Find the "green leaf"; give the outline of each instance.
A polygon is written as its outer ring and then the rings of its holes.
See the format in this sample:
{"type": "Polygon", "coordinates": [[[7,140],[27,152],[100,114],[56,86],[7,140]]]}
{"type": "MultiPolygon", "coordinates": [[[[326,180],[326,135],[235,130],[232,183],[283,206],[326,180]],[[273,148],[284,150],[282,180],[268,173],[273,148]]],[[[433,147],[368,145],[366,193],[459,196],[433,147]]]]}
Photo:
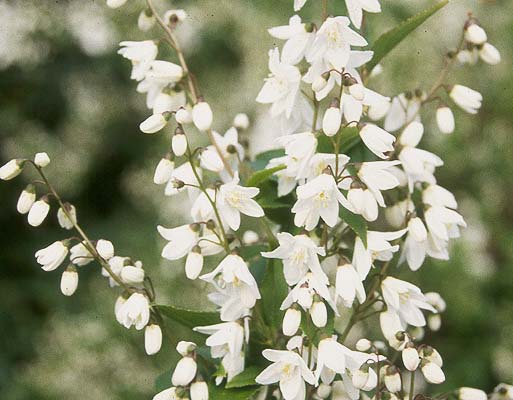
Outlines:
{"type": "Polygon", "coordinates": [[[260,253],[267,250],[267,246],[263,245],[253,245],[251,246],[246,246],[239,249],[239,255],[249,264],[251,273],[259,284],[262,282],[266,267],[266,259],[261,256],[260,253]]]}
{"type": "Polygon", "coordinates": [[[270,178],[274,173],[284,169],[286,168],[286,165],[282,164],[284,165],[279,165],[275,167],[258,171],[252,174],[248,179],[246,183],[246,186],[251,187],[256,187],[260,185],[262,183],[270,178]]]}
{"type": "Polygon", "coordinates": [[[268,325],[277,330],[281,329],[281,326],[284,312],[280,310],[281,304],[287,295],[288,293],[288,286],[285,280],[283,272],[283,266],[281,261],[276,259],[268,259],[266,270],[262,284],[260,288],[264,313],[263,314],[265,320],[268,325]]]}
{"type": "Polygon", "coordinates": [[[367,65],[367,71],[370,73],[375,66],[389,53],[404,39],[431,16],[446,5],[448,4],[448,0],[442,0],[431,7],[407,19],[394,28],[380,36],[373,45],[372,49],[374,53],[373,57],[367,65]]]}
{"type": "Polygon", "coordinates": [[[367,246],[367,231],[368,229],[366,220],[360,215],[354,214],[343,207],[340,207],[340,211],[339,213],[342,220],[347,223],[352,230],[360,237],[365,246],[367,246]]]}
{"type": "Polygon", "coordinates": [[[262,386],[249,386],[241,388],[237,388],[227,389],[221,386],[217,386],[212,382],[209,386],[209,398],[217,400],[247,400],[251,398],[262,386]]]}
{"type": "Polygon", "coordinates": [[[322,135],[318,137],[318,142],[317,151],[324,153],[334,153],[334,148],[332,140],[339,140],[339,154],[346,154],[357,144],[361,141],[359,134],[359,130],[355,127],[346,127],[341,130],[337,135],[332,138],[322,135]]]}
{"type": "Polygon", "coordinates": [[[171,379],[173,371],[173,369],[169,369],[164,372],[157,377],[155,381],[155,388],[157,392],[160,392],[171,387],[172,386],[171,379]]]}
{"type": "Polygon", "coordinates": [[[226,389],[235,388],[239,388],[256,385],[255,379],[260,373],[263,369],[263,367],[255,366],[251,366],[246,368],[243,372],[234,377],[230,382],[226,383],[226,389]]]}
{"type": "Polygon", "coordinates": [[[218,313],[201,311],[190,310],[168,305],[156,305],[152,307],[155,308],[161,312],[163,316],[167,317],[191,329],[198,326],[204,326],[216,324],[220,322],[219,315],[218,313]]]}
{"type": "Polygon", "coordinates": [[[271,150],[261,153],[256,156],[255,160],[252,164],[253,169],[258,171],[264,169],[267,165],[271,159],[280,157],[284,155],[285,154],[283,149],[277,149],[275,150],[271,150]]]}

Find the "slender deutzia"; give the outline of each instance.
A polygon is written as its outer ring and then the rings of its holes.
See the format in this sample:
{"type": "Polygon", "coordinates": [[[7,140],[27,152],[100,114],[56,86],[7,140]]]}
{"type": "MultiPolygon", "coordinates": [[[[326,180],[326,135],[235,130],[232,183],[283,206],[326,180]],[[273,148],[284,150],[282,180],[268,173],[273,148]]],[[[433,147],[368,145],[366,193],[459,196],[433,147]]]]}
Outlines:
{"type": "MultiPolygon", "coordinates": [[[[477,19],[471,15],[462,23],[462,40],[446,54],[442,71],[430,86],[392,93],[379,93],[373,89],[373,78],[380,69],[364,35],[367,15],[388,11],[378,0],[345,0],[348,15],[333,15],[335,0],[287,0],[296,14],[283,16],[281,25],[267,29],[275,44],[267,53],[269,72],[255,96],[256,102],[268,108],[275,136],[272,150],[249,160],[251,121],[241,110],[233,110],[233,123],[220,127],[217,103],[209,103],[210,93],[203,93],[176,36],[176,27],[189,23],[186,9],[160,10],[149,0],[137,13],[137,25],[146,36],[141,40],[123,40],[117,53],[129,62],[131,79],[148,111],[138,128],[147,135],[168,134],[168,147],[154,155],[155,170],[152,178],[172,204],[187,205],[180,222],[160,220],[154,231],[161,240],[161,257],[206,290],[213,311],[189,310],[159,303],[151,279],[141,260],[120,254],[110,240],[89,238],[81,224],[79,210],[59,196],[45,172],[51,158],[44,151],[31,158],[15,158],[0,167],[0,179],[11,182],[27,168],[34,168],[41,179],[25,183],[15,207],[32,228],[54,217],[64,232],[63,238],[35,251],[36,263],[47,273],[61,273],[60,288],[65,297],[80,293],[79,275],[95,261],[115,294],[114,317],[122,326],[140,331],[146,354],[153,355],[169,344],[166,333],[173,335],[175,322],[191,328],[191,336],[177,343],[178,361],[153,400],[228,398],[303,400],[310,399],[409,399],[429,393],[417,381],[435,385],[446,381],[441,353],[423,340],[424,330],[439,331],[446,305],[442,295],[402,279],[402,270],[418,271],[428,258],[449,260],[451,240],[459,237],[466,224],[454,195],[437,182],[437,170],[445,164],[440,156],[422,148],[424,137],[432,134],[423,109],[433,108],[437,129],[444,134],[458,134],[457,120],[465,113],[477,114],[485,100],[476,87],[452,81],[451,68],[458,63],[500,63],[500,54],[477,19]],[[369,340],[362,320],[381,329],[382,339],[369,340]],[[312,21],[298,14],[305,6],[317,10],[312,21]]],[[[463,400],[512,400],[513,388],[502,383],[489,396],[479,389],[463,387],[447,394],[463,400]]],[[[112,9],[134,2],[130,0],[106,0],[112,9]]],[[[414,17],[407,22],[413,30],[420,22],[414,17]]]]}

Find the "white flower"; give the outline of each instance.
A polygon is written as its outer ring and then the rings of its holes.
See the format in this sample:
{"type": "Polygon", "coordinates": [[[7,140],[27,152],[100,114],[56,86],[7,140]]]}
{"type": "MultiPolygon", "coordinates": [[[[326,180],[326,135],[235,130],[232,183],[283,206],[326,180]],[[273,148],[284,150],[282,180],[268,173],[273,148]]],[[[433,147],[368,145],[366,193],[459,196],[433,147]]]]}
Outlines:
{"type": "Polygon", "coordinates": [[[179,110],[185,105],[187,101],[185,92],[182,90],[178,91],[170,90],[166,90],[156,95],[153,105],[153,114],[162,114],[166,112],[170,112],[179,110]]]}
{"type": "Polygon", "coordinates": [[[484,29],[480,26],[474,23],[471,23],[465,30],[465,40],[473,44],[478,45],[484,44],[487,40],[487,35],[484,29]]]}
{"type": "Polygon", "coordinates": [[[258,375],[255,380],[259,384],[264,385],[268,385],[279,382],[280,390],[283,396],[284,400],[293,400],[304,399],[306,392],[305,381],[312,385],[315,385],[315,378],[313,374],[308,368],[304,360],[297,353],[290,351],[286,351],[267,349],[262,352],[264,357],[273,363],[258,375]]]}
{"type": "Polygon", "coordinates": [[[356,342],[355,347],[358,351],[368,351],[372,346],[372,342],[369,340],[365,338],[361,338],[356,342]]]}
{"type": "Polygon", "coordinates": [[[482,95],[478,92],[465,86],[456,84],[452,88],[449,94],[452,100],[462,109],[466,112],[470,114],[476,114],[481,107],[482,99],[482,95]]]}
{"type": "Polygon", "coordinates": [[[145,273],[142,267],[130,265],[127,265],[122,268],[119,275],[121,277],[122,281],[130,285],[135,285],[140,284],[144,281],[145,273]]]}
{"type": "Polygon", "coordinates": [[[282,327],[283,334],[287,336],[294,336],[299,328],[301,321],[301,311],[294,306],[286,310],[283,320],[282,327]]]}
{"type": "Polygon", "coordinates": [[[145,340],[145,350],[148,355],[152,355],[159,352],[162,344],[162,331],[159,325],[156,324],[146,325],[144,336],[145,340]]]}
{"type": "Polygon", "coordinates": [[[245,245],[251,245],[259,242],[260,238],[257,232],[250,230],[246,230],[243,235],[242,240],[245,245]]]}
{"type": "Polygon", "coordinates": [[[350,55],[351,46],[367,46],[367,40],[352,30],[349,26],[349,20],[347,17],[339,16],[337,17],[331,17],[327,18],[318,31],[310,52],[307,55],[307,59],[311,64],[324,61],[333,68],[340,71],[347,65],[350,55]]]}
{"type": "Polygon", "coordinates": [[[171,180],[174,169],[174,162],[166,158],[162,158],[159,162],[155,170],[154,177],[153,179],[155,184],[160,185],[164,184],[171,180]]]}
{"type": "Polygon", "coordinates": [[[188,224],[173,228],[165,228],[159,225],[157,229],[161,236],[169,242],[164,248],[161,256],[169,260],[176,260],[181,258],[188,254],[197,243],[199,238],[199,232],[200,228],[198,224],[188,224]]]}
{"type": "Polygon", "coordinates": [[[278,47],[269,51],[269,67],[270,73],[256,99],[257,102],[265,104],[272,104],[270,112],[273,117],[277,117],[284,113],[287,119],[291,118],[293,108],[295,106],[299,91],[301,76],[299,69],[296,67],[280,61],[280,57],[278,47]]]}
{"type": "Polygon", "coordinates": [[[363,128],[359,132],[361,138],[365,145],[376,155],[382,159],[387,159],[388,157],[383,153],[395,150],[393,144],[395,141],[395,137],[384,130],[373,124],[365,124],[363,128]]]}
{"type": "Polygon", "coordinates": [[[403,363],[406,369],[410,371],[415,371],[418,367],[420,360],[419,354],[417,350],[413,345],[409,346],[407,345],[403,351],[402,352],[402,357],[403,363]]]}
{"type": "Polygon", "coordinates": [[[501,62],[501,56],[499,50],[495,47],[489,43],[484,43],[482,47],[479,50],[479,56],[482,60],[491,65],[495,65],[501,62]]]}
{"type": "Polygon", "coordinates": [[[213,115],[212,110],[210,106],[206,101],[200,101],[196,104],[195,104],[192,110],[192,120],[197,129],[201,131],[206,131],[210,129],[212,125],[213,119],[213,115]]]}
{"type": "Polygon", "coordinates": [[[138,28],[142,31],[146,32],[147,31],[153,27],[156,21],[156,19],[151,10],[146,9],[146,10],[141,11],[141,12],[138,17],[138,28]]]}
{"type": "Polygon", "coordinates": [[[190,384],[196,375],[197,369],[197,364],[195,360],[191,357],[186,356],[179,360],[172,375],[172,384],[175,386],[186,386],[190,384]]]}
{"type": "Polygon", "coordinates": [[[46,218],[50,210],[50,205],[44,197],[43,199],[36,201],[31,207],[27,218],[28,222],[31,226],[36,227],[40,225],[46,218]]]}
{"type": "Polygon", "coordinates": [[[118,50],[118,54],[131,61],[133,66],[131,78],[137,81],[142,81],[145,77],[157,55],[158,49],[154,41],[148,40],[146,41],[124,41],[120,43],[121,48],[118,50]]]}
{"type": "Polygon", "coordinates": [[[139,293],[132,293],[130,297],[119,306],[116,315],[117,319],[124,327],[128,329],[133,325],[138,330],[142,330],[148,323],[150,316],[150,306],[147,297],[139,293]]]}
{"type": "Polygon", "coordinates": [[[322,281],[326,284],[328,283],[328,278],[321,267],[318,256],[325,256],[325,249],[316,245],[314,241],[304,234],[293,236],[286,232],[277,234],[277,238],[279,242],[279,247],[270,252],[262,252],[262,257],[282,259],[284,275],[287,283],[290,286],[297,284],[305,275],[310,270],[322,281]]]}
{"type": "Polygon", "coordinates": [[[212,133],[217,144],[217,149],[214,145],[207,146],[205,150],[202,153],[200,158],[202,167],[211,171],[219,173],[222,180],[225,182],[232,180],[231,176],[225,168],[225,162],[228,163],[233,171],[237,171],[238,169],[239,162],[243,160],[245,154],[243,146],[238,141],[238,132],[236,128],[232,127],[226,131],[225,135],[223,136],[213,130],[212,133]],[[224,159],[224,162],[219,154],[218,149],[219,149],[224,159]]]}
{"type": "Polygon", "coordinates": [[[185,154],[185,153],[187,149],[187,138],[186,136],[181,129],[177,129],[174,134],[172,138],[172,149],[174,154],[179,157],[185,154]]]}
{"type": "Polygon", "coordinates": [[[340,128],[342,120],[342,114],[340,109],[337,105],[333,106],[332,104],[327,110],[324,115],[322,123],[322,129],[326,136],[331,137],[337,134],[340,128]]]}
{"type": "Polygon", "coordinates": [[[175,115],[175,118],[177,122],[183,125],[192,123],[192,110],[187,109],[182,107],[183,108],[178,109],[175,115]]]}
{"type": "Polygon", "coordinates": [[[388,312],[396,313],[399,317],[403,325],[421,326],[425,326],[426,321],[421,309],[428,310],[433,312],[437,312],[428,302],[426,298],[418,287],[408,282],[397,279],[389,276],[381,284],[384,299],[388,308],[388,312]]]}
{"type": "MultiPolygon", "coordinates": [[[[324,173],[325,170],[329,167],[333,172],[337,172],[337,154],[323,153],[315,153],[310,159],[306,173],[306,177],[308,181],[311,180],[324,173]]],[[[343,154],[338,154],[338,172],[342,171],[351,158],[343,154]]]]}
{"type": "Polygon", "coordinates": [[[17,206],[17,211],[21,214],[25,214],[29,212],[36,199],[36,195],[35,186],[30,183],[21,193],[18,199],[17,206]]]}
{"type": "Polygon", "coordinates": [[[310,314],[312,321],[316,327],[321,328],[326,326],[327,322],[328,315],[327,314],[327,309],[325,303],[322,301],[314,301],[311,308],[310,309],[310,314]]]}
{"type": "Polygon", "coordinates": [[[176,389],[175,387],[171,387],[160,392],[153,397],[153,400],[179,400],[179,399],[176,394],[176,389]]]}
{"type": "Polygon", "coordinates": [[[294,65],[300,62],[308,51],[314,39],[315,35],[313,28],[310,23],[309,25],[302,23],[301,18],[297,15],[293,15],[289,21],[289,25],[275,27],[268,30],[269,34],[275,38],[286,41],[283,47],[281,58],[282,62],[290,65],[294,65]]]}
{"type": "Polygon", "coordinates": [[[68,248],[62,241],[57,241],[45,248],[37,251],[35,255],[37,261],[42,267],[43,271],[52,271],[59,267],[66,257],[68,253],[68,248]]]}
{"type": "Polygon", "coordinates": [[[310,272],[308,272],[289,293],[282,303],[280,309],[283,310],[290,308],[294,303],[298,303],[305,311],[312,307],[314,301],[314,297],[317,295],[326,301],[333,309],[336,315],[338,315],[338,311],[336,307],[335,303],[332,299],[330,292],[326,283],[315,274],[310,272]]]}
{"type": "Polygon", "coordinates": [[[455,238],[460,236],[459,227],[466,227],[466,224],[462,216],[454,210],[441,206],[430,206],[425,212],[425,221],[429,231],[430,235],[434,236],[439,239],[445,241],[449,240],[449,238],[455,238]]]}
{"type": "Polygon", "coordinates": [[[73,295],[76,290],[78,286],[79,276],[74,266],[69,266],[63,273],[61,277],[60,286],[61,291],[65,296],[69,296],[73,295]]]}
{"type": "MultiPolygon", "coordinates": [[[[280,158],[279,162],[272,163],[275,166],[284,163],[288,166],[284,171],[285,175],[299,179],[307,178],[311,159],[315,153],[317,146],[317,140],[312,132],[306,132],[290,135],[283,136],[276,139],[276,143],[285,149],[285,153],[289,158],[291,162],[285,163],[286,159],[280,158]]],[[[282,171],[276,174],[280,177],[282,176],[282,171]]],[[[268,168],[272,166],[269,164],[268,168]]]]}
{"type": "Polygon", "coordinates": [[[164,21],[171,25],[176,24],[177,20],[179,22],[184,22],[187,17],[188,16],[186,11],[182,9],[172,9],[167,11],[166,11],[164,15],[164,21]]]}
{"type": "Polygon", "coordinates": [[[339,203],[349,210],[351,207],[347,200],[339,190],[335,181],[332,175],[324,173],[296,189],[297,200],[292,209],[295,214],[294,222],[296,226],[303,226],[310,231],[316,227],[320,217],[328,226],[333,227],[336,223],[338,219],[339,203]]]}
{"type": "Polygon", "coordinates": [[[336,281],[335,285],[336,289],[336,296],[341,298],[345,307],[351,307],[356,297],[360,303],[364,302],[366,297],[365,290],[360,276],[352,264],[348,263],[338,265],[336,275],[336,281]]]}
{"type": "Polygon", "coordinates": [[[148,134],[152,134],[157,132],[163,129],[167,125],[168,119],[164,114],[153,114],[141,123],[139,127],[142,132],[148,134]]]}
{"type": "MultiPolygon", "coordinates": [[[[193,186],[198,186],[199,183],[191,165],[190,162],[187,162],[174,169],[172,173],[172,179],[168,183],[165,189],[165,193],[168,197],[176,194],[184,190],[187,190],[191,199],[195,197],[198,194],[199,190],[193,186]],[[193,185],[191,186],[186,186],[182,185],[182,183],[186,185],[193,185]],[[177,182],[181,183],[177,186],[176,184],[177,182]]],[[[201,179],[202,173],[202,169],[195,167],[198,175],[201,179]]]]}
{"type": "Polygon", "coordinates": [[[299,11],[305,4],[307,0],[294,0],[294,11],[299,11]]]}
{"type": "Polygon", "coordinates": [[[236,129],[245,130],[249,128],[250,124],[249,118],[247,114],[243,113],[239,113],[234,117],[233,124],[233,125],[236,129]]]}
{"type": "Polygon", "coordinates": [[[350,18],[352,22],[356,28],[360,29],[362,21],[363,14],[363,10],[373,13],[377,13],[381,12],[381,7],[378,0],[345,0],[346,5],[350,18]]]}
{"type": "Polygon", "coordinates": [[[261,191],[257,188],[253,187],[243,187],[238,185],[239,181],[238,173],[236,173],[232,181],[224,184],[220,187],[217,200],[219,211],[222,217],[233,230],[238,230],[240,226],[240,214],[242,214],[256,218],[264,216],[264,212],[260,205],[253,199],[261,191]]]}
{"type": "Polygon", "coordinates": [[[401,376],[397,367],[393,366],[389,366],[385,368],[385,373],[384,382],[386,387],[389,392],[393,393],[397,393],[401,391],[402,387],[401,376]]]}
{"type": "Polygon", "coordinates": [[[209,398],[208,386],[206,382],[202,381],[195,381],[197,382],[193,382],[190,388],[190,396],[191,400],[208,400],[209,398]]]}
{"type": "Polygon", "coordinates": [[[10,180],[14,178],[19,175],[22,171],[23,166],[23,162],[21,160],[13,159],[8,162],[1,167],[0,168],[0,179],[5,180],[10,180]]]}
{"type": "Polygon", "coordinates": [[[387,232],[367,231],[367,246],[364,245],[362,240],[358,237],[356,237],[352,263],[358,272],[362,280],[366,278],[374,261],[375,260],[384,261],[388,261],[392,259],[394,253],[399,249],[399,245],[391,245],[389,242],[400,238],[407,230],[405,229],[393,232],[387,232]]]}
{"type": "Polygon", "coordinates": [[[109,241],[107,240],[101,239],[97,241],[96,245],[96,249],[98,253],[103,259],[108,260],[114,256],[114,248],[113,244],[109,241]]]}
{"type": "Polygon", "coordinates": [[[50,159],[47,153],[45,152],[39,152],[41,153],[36,153],[34,159],[34,164],[41,168],[43,168],[50,164],[50,159]]]}
{"type": "MultiPolygon", "coordinates": [[[[150,63],[149,68],[145,74],[144,79],[140,81],[137,87],[137,92],[142,93],[146,93],[147,97],[146,100],[146,104],[149,109],[154,108],[157,100],[163,91],[167,91],[167,87],[180,81],[183,75],[183,69],[178,65],[170,62],[159,60],[155,60],[150,63]]],[[[185,100],[182,94],[182,101],[186,101],[185,100]]],[[[158,105],[158,109],[163,105],[158,105]]]]}
{"type": "Polygon", "coordinates": [[[487,400],[487,393],[482,390],[477,389],[469,387],[461,387],[458,391],[458,398],[461,400],[487,400]]]}
{"type": "Polygon", "coordinates": [[[357,186],[353,187],[348,191],[347,198],[352,207],[351,211],[355,212],[354,213],[362,215],[367,221],[375,221],[378,216],[378,205],[374,196],[370,190],[366,189],[365,190],[357,186]]]}
{"type": "Polygon", "coordinates": [[[418,270],[422,265],[424,261],[427,249],[427,244],[428,234],[425,226],[421,219],[417,217],[413,217],[408,223],[408,232],[403,249],[403,253],[401,257],[401,261],[405,258],[412,272],[418,270]]]}
{"type": "Polygon", "coordinates": [[[91,254],[87,249],[83,241],[71,247],[70,252],[70,261],[74,264],[78,266],[83,266],[88,264],[94,260],[93,256],[91,254]]]}
{"type": "Polygon", "coordinates": [[[438,365],[433,362],[421,362],[421,371],[425,378],[429,383],[436,384],[442,384],[445,380],[445,376],[442,370],[438,365]]]}
{"type": "Polygon", "coordinates": [[[445,134],[449,134],[453,132],[455,128],[454,116],[451,109],[446,106],[442,106],[437,109],[436,114],[436,118],[438,127],[441,132],[445,134]]]}
{"type": "Polygon", "coordinates": [[[509,385],[504,383],[502,383],[495,387],[493,392],[491,395],[491,399],[494,400],[509,400],[513,399],[513,385],[509,385]]]}
{"type": "Polygon", "coordinates": [[[223,302],[221,310],[221,320],[233,320],[242,316],[246,310],[254,307],[256,300],[261,298],[258,286],[253,276],[249,271],[247,263],[239,256],[235,254],[230,254],[224,258],[218,266],[211,272],[200,277],[200,279],[213,283],[219,287],[227,295],[223,302]]]}
{"type": "Polygon", "coordinates": [[[113,8],[117,8],[123,6],[126,2],[128,0],[107,0],[106,4],[107,4],[108,7],[113,8]]]}
{"type": "Polygon", "coordinates": [[[385,119],[384,129],[389,132],[395,132],[408,122],[420,120],[419,112],[423,96],[415,96],[403,93],[393,98],[393,99],[385,119]]]}
{"type": "Polygon", "coordinates": [[[77,218],[76,209],[73,205],[67,203],[64,205],[66,209],[66,212],[60,207],[57,213],[58,222],[61,227],[68,230],[72,229],[77,222],[77,218]],[[68,216],[68,214],[71,218],[71,221],[68,216]]]}
{"type": "Polygon", "coordinates": [[[197,245],[198,249],[194,248],[191,250],[187,256],[185,266],[185,270],[187,278],[193,280],[197,278],[200,274],[203,268],[203,264],[204,260],[201,253],[201,249],[197,245]]]}

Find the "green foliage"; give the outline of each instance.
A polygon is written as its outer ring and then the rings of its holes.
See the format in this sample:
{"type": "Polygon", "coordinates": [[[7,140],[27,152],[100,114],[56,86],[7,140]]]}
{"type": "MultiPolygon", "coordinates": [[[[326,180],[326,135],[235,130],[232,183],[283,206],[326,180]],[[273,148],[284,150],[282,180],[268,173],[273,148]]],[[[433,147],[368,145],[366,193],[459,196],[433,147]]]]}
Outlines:
{"type": "Polygon", "coordinates": [[[228,389],[237,388],[241,388],[249,386],[253,386],[256,384],[255,379],[260,373],[263,369],[263,367],[257,366],[248,366],[243,372],[236,376],[229,382],[224,386],[228,389]]]}
{"type": "Polygon", "coordinates": [[[360,237],[365,246],[367,246],[367,232],[368,228],[366,220],[360,215],[355,214],[349,211],[343,207],[340,207],[339,214],[342,220],[347,223],[352,230],[360,237]]]}
{"type": "Polygon", "coordinates": [[[238,388],[228,389],[221,386],[217,386],[212,382],[209,386],[209,398],[217,400],[245,400],[249,399],[256,393],[260,386],[249,386],[238,388]]]}
{"type": "Polygon", "coordinates": [[[256,187],[258,186],[272,177],[274,173],[282,170],[286,168],[286,165],[280,165],[275,167],[258,171],[252,174],[249,178],[246,183],[246,186],[252,187],[256,187]]]}
{"type": "Polygon", "coordinates": [[[168,305],[155,305],[154,308],[161,312],[163,316],[167,317],[191,329],[198,326],[205,326],[220,323],[219,313],[202,311],[190,310],[168,305]]]}
{"type": "Polygon", "coordinates": [[[374,54],[372,59],[367,65],[368,72],[371,72],[375,66],[399,44],[403,40],[413,31],[439,10],[448,4],[449,0],[442,0],[436,4],[409,18],[394,28],[381,35],[376,41],[372,47],[374,54]]]}
{"type": "Polygon", "coordinates": [[[281,304],[287,295],[288,293],[288,287],[283,274],[283,266],[281,261],[276,259],[268,259],[266,270],[261,287],[262,302],[263,310],[263,317],[267,325],[278,332],[281,328],[284,312],[280,310],[281,304]]]}

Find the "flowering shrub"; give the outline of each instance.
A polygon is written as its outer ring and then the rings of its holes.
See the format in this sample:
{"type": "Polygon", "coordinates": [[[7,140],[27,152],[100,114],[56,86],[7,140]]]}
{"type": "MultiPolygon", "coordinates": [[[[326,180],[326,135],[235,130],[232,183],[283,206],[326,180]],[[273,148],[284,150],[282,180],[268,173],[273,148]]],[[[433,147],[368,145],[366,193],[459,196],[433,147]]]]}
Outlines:
{"type": "MultiPolygon", "coordinates": [[[[156,227],[166,242],[161,255],[168,260],[184,260],[185,276],[209,283],[209,297],[219,312],[185,310],[159,303],[151,281],[141,261],[117,254],[110,240],[90,239],[78,221],[76,208],[61,198],[44,171],[50,160],[46,153],[37,153],[33,159],[15,159],[0,168],[0,178],[9,181],[31,166],[41,175],[20,194],[17,208],[34,228],[42,224],[55,204],[60,226],[77,234],[35,252],[36,260],[45,271],[54,271],[69,259],[61,278],[61,293],[73,296],[79,281],[79,270],[95,260],[112,287],[120,288],[114,309],[117,321],[128,329],[144,330],[145,351],[150,355],[158,353],[164,340],[162,332],[166,318],[206,336],[205,344],[182,340],[176,348],[181,357],[168,384],[154,399],[335,399],[423,397],[423,388],[416,387],[415,376],[435,385],[445,381],[441,354],[423,341],[423,327],[438,331],[446,304],[438,292],[423,293],[419,287],[395,277],[399,267],[419,270],[426,257],[449,260],[449,240],[458,237],[465,224],[452,193],[437,184],[434,173],[444,162],[439,156],[418,148],[425,130],[421,119],[423,108],[437,102],[436,119],[441,134],[452,134],[455,124],[451,104],[472,115],[480,109],[483,97],[471,88],[449,82],[449,72],[455,63],[499,63],[501,54],[487,41],[487,34],[472,15],[464,22],[461,41],[446,56],[444,69],[428,89],[402,93],[391,98],[367,88],[381,68],[379,63],[409,33],[446,4],[445,0],[409,19],[380,37],[369,51],[363,34],[364,12],[381,12],[378,0],[345,0],[349,16],[329,16],[329,0],[320,1],[320,20],[306,23],[296,14],[285,25],[269,29],[269,34],[285,44],[269,51],[269,75],[255,101],[269,105],[276,131],[280,132],[275,149],[248,160],[241,136],[251,123],[246,115],[238,114],[224,136],[213,130],[214,115],[186,62],[174,29],[187,21],[185,10],[170,10],[161,16],[150,0],[139,16],[139,27],[145,31],[158,24],[165,34],[164,41],[122,41],[119,54],[132,62],[132,79],[138,82],[137,91],[145,94],[150,116],[140,124],[140,131],[150,135],[174,127],[170,152],[157,163],[153,182],[165,186],[164,195],[190,199],[190,224],[176,227],[156,227]],[[378,322],[385,341],[371,341],[362,336],[351,349],[347,339],[353,328],[363,321],[378,322]],[[178,63],[157,59],[160,45],[174,49],[178,63]],[[211,143],[206,147],[193,147],[194,136],[206,136],[211,143]],[[204,257],[216,268],[204,272],[204,257]]],[[[486,399],[487,393],[471,388],[461,388],[435,398],[486,399]]],[[[513,398],[513,387],[500,384],[490,396],[498,400],[513,398]]],[[[109,7],[123,6],[124,0],[107,0],[109,7]]],[[[295,0],[294,9],[299,12],[307,1],[295,0]]]]}

